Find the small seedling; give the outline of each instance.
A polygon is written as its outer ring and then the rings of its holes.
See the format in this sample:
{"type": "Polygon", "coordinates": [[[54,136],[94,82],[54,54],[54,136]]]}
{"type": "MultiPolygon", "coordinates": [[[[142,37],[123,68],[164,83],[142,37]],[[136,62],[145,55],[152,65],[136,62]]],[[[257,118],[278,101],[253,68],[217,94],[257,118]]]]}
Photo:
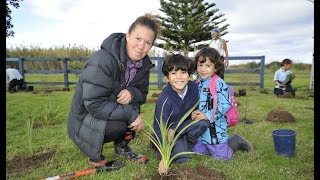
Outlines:
{"type": "Polygon", "coordinates": [[[27,135],[28,149],[31,156],[33,153],[33,144],[32,146],[33,140],[33,130],[34,116],[30,119],[29,117],[27,120],[27,130],[26,128],[27,135]]]}

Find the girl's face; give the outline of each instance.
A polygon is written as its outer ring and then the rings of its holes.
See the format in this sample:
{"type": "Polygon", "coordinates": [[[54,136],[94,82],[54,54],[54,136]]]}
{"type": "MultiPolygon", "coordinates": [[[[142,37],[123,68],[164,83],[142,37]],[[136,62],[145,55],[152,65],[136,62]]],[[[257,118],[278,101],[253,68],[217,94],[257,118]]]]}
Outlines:
{"type": "Polygon", "coordinates": [[[291,69],[292,64],[285,64],[284,66],[285,70],[287,70],[291,69]]]}
{"type": "MultiPolygon", "coordinates": [[[[204,63],[200,63],[200,62],[198,59],[197,66],[197,71],[199,76],[203,79],[209,78],[210,77],[214,74],[216,73],[217,69],[215,68],[215,64],[211,62],[209,58],[207,57],[206,56],[206,61],[204,63]]],[[[202,58],[201,56],[200,58],[202,58]]]]}
{"type": "Polygon", "coordinates": [[[183,71],[179,69],[180,70],[173,70],[168,73],[168,78],[167,76],[168,81],[171,85],[172,87],[178,94],[183,95],[184,91],[184,89],[186,86],[189,80],[189,73],[187,71],[183,71]]]}

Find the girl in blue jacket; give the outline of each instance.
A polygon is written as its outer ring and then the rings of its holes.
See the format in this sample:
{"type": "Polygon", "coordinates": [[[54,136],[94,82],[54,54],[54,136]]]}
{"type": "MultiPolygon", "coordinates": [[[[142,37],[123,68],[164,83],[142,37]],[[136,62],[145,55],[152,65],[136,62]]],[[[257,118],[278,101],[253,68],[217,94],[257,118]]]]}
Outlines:
{"type": "Polygon", "coordinates": [[[227,84],[220,78],[218,78],[216,86],[217,94],[217,109],[214,115],[212,114],[213,104],[213,97],[210,91],[210,81],[213,76],[216,75],[220,76],[224,65],[220,58],[219,52],[213,48],[205,47],[197,53],[194,59],[197,67],[197,74],[199,75],[199,79],[197,80],[199,87],[198,91],[200,99],[199,105],[199,109],[192,113],[192,119],[202,119],[210,122],[210,126],[206,130],[199,138],[192,151],[202,154],[210,153],[214,159],[229,160],[236,150],[252,151],[253,149],[252,145],[247,141],[237,134],[228,139],[228,123],[226,117],[226,112],[230,109],[231,105],[227,84]]]}

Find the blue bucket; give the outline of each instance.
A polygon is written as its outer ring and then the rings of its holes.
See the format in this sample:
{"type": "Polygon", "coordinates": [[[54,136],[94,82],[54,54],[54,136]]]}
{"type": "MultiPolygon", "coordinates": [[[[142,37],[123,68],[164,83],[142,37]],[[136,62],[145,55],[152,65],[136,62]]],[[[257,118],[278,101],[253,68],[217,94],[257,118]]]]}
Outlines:
{"type": "Polygon", "coordinates": [[[295,145],[296,137],[296,133],[294,130],[284,129],[280,129],[278,130],[274,130],[272,133],[274,142],[275,150],[277,154],[277,155],[281,155],[290,157],[294,156],[295,152],[295,145]]]}

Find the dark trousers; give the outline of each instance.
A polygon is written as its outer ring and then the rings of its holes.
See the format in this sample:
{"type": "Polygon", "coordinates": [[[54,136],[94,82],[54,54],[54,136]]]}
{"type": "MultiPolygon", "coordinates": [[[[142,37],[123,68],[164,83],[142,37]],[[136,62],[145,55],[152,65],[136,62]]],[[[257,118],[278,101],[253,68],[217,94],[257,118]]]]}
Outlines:
{"type": "Polygon", "coordinates": [[[15,88],[18,84],[19,90],[23,90],[25,87],[25,83],[24,79],[19,79],[21,80],[16,79],[12,79],[9,83],[8,89],[10,92],[14,92],[16,91],[15,88]]]}
{"type": "MultiPolygon", "coordinates": [[[[123,121],[107,121],[105,129],[104,142],[104,143],[113,142],[120,142],[124,140],[125,138],[126,133],[127,129],[127,123],[123,121]]],[[[98,162],[105,159],[101,152],[101,156],[100,159],[90,159],[90,161],[94,162],[98,162]]],[[[103,148],[100,150],[103,151],[103,148]]]]}
{"type": "Polygon", "coordinates": [[[225,69],[224,64],[224,58],[225,57],[221,56],[221,60],[223,65],[223,67],[220,74],[220,78],[223,79],[224,79],[224,73],[225,69]]]}
{"type": "MultiPolygon", "coordinates": [[[[203,134],[210,125],[209,121],[205,120],[199,120],[198,122],[192,125],[183,132],[180,136],[173,148],[171,153],[171,157],[181,152],[190,152],[196,143],[198,138],[203,134]]],[[[189,159],[189,155],[182,155],[175,158],[174,162],[178,163],[182,163],[185,162],[189,159]]],[[[184,127],[192,121],[193,120],[187,120],[179,127],[176,133],[176,134],[184,127]]],[[[157,156],[158,158],[162,158],[161,157],[160,153],[156,150],[157,156]]]]}
{"type": "Polygon", "coordinates": [[[292,92],[292,88],[291,84],[287,84],[285,88],[285,91],[279,88],[274,88],[274,94],[277,95],[284,95],[284,91],[285,92],[291,93],[292,92]]]}
{"type": "Polygon", "coordinates": [[[123,121],[107,121],[105,130],[104,143],[112,142],[113,141],[119,141],[123,140],[126,134],[127,128],[127,123],[123,121]]]}

